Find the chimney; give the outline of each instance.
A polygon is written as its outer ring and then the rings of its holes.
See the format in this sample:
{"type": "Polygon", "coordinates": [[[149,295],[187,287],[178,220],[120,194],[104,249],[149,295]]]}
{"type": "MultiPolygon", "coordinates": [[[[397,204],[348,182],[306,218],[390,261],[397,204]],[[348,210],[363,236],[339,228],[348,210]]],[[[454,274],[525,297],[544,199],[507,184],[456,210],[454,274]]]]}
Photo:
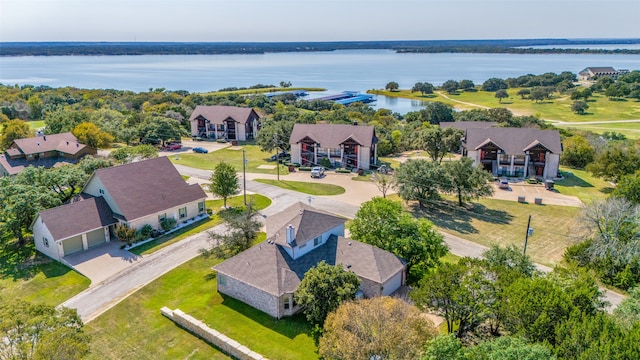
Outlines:
{"type": "Polygon", "coordinates": [[[66,141],[66,145],[69,145],[69,141],[66,141]]]}
{"type": "Polygon", "coordinates": [[[289,224],[286,229],[286,240],[287,244],[292,244],[295,239],[295,228],[290,224],[289,224]]]}
{"type": "Polygon", "coordinates": [[[43,135],[43,140],[46,141],[46,135],[43,135]]]}
{"type": "Polygon", "coordinates": [[[80,144],[76,143],[76,147],[79,147],[79,145],[80,144]]]}

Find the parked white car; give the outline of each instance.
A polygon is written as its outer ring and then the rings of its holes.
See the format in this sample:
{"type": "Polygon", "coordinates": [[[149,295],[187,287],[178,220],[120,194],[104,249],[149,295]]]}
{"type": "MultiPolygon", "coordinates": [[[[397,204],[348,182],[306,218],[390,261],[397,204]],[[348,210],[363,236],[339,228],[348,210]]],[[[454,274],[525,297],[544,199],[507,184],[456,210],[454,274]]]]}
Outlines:
{"type": "Polygon", "coordinates": [[[311,177],[314,178],[322,178],[324,175],[324,168],[322,167],[313,167],[311,171],[311,177]]]}

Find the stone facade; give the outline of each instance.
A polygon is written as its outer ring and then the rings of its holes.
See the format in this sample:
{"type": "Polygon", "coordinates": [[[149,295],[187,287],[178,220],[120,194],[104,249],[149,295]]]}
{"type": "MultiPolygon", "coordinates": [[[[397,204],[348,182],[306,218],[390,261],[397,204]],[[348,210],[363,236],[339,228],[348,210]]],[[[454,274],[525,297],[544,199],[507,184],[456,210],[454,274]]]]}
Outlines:
{"type": "Polygon", "coordinates": [[[227,276],[218,273],[217,278],[218,291],[226,295],[230,296],[243,302],[276,318],[281,318],[283,315],[281,310],[283,299],[282,301],[276,297],[262,290],[227,276]]]}

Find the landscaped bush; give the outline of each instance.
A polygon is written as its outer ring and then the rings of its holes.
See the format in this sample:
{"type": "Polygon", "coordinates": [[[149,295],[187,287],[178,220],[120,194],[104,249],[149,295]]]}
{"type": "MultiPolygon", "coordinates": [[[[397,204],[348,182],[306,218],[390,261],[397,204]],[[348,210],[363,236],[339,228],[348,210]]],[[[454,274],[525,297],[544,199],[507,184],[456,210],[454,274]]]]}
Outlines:
{"type": "Polygon", "coordinates": [[[148,224],[146,224],[137,231],[139,235],[142,239],[143,240],[150,238],[152,235],[154,230],[152,226],[148,224]]]}
{"type": "Polygon", "coordinates": [[[162,220],[160,224],[164,231],[168,231],[175,227],[177,223],[177,221],[173,218],[166,218],[162,220]]]}
{"type": "Polygon", "coordinates": [[[326,168],[331,168],[332,166],[331,161],[326,157],[325,157],[321,159],[320,164],[322,166],[326,168]]]}
{"type": "Polygon", "coordinates": [[[336,173],[350,173],[351,171],[351,170],[343,168],[340,168],[335,170],[336,173]]]}
{"type": "Polygon", "coordinates": [[[216,142],[219,143],[227,143],[227,140],[225,139],[217,139],[216,142]]]}
{"type": "Polygon", "coordinates": [[[300,169],[298,170],[303,171],[311,171],[312,168],[307,166],[302,166],[298,168],[300,169]]]}

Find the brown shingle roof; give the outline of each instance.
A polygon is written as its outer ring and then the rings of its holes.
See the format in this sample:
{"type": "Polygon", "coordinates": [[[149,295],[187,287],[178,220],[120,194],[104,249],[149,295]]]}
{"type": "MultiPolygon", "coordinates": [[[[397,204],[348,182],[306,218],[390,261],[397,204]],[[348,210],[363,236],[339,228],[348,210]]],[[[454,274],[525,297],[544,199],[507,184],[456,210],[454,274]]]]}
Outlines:
{"type": "Polygon", "coordinates": [[[191,114],[190,121],[194,121],[199,115],[207,119],[213,124],[222,124],[226,119],[230,118],[242,124],[246,123],[253,113],[256,119],[258,117],[257,113],[251,108],[228,106],[222,106],[218,105],[212,106],[198,105],[191,114]]]}
{"type": "Polygon", "coordinates": [[[313,250],[296,260],[292,259],[280,245],[265,241],[215,266],[214,269],[220,273],[238,280],[276,296],[288,293],[294,292],[306,272],[323,260],[331,265],[342,264],[346,270],[352,271],[361,278],[365,278],[382,284],[404,268],[405,264],[401,259],[391,253],[360,242],[342,237],[331,236],[326,243],[313,250]]]}
{"type": "Polygon", "coordinates": [[[57,150],[72,154],[74,154],[87,145],[80,144],[76,146],[77,139],[72,133],[61,133],[59,134],[54,134],[14,140],[15,145],[20,149],[20,151],[26,155],[57,150]]]}
{"type": "Polygon", "coordinates": [[[60,240],[81,234],[100,228],[116,223],[111,210],[103,197],[88,197],[90,198],[38,212],[40,217],[56,240],[60,240]]]}
{"type": "Polygon", "coordinates": [[[206,198],[206,194],[198,184],[189,185],[184,180],[166,156],[108,168],[97,169],[93,176],[98,177],[119,208],[126,220],[132,220],[197,200],[206,198]]]}
{"type": "Polygon", "coordinates": [[[471,150],[480,147],[489,140],[504,150],[506,154],[522,154],[533,142],[539,143],[553,153],[560,154],[562,149],[559,132],[555,130],[541,130],[529,128],[488,128],[486,129],[472,128],[467,129],[467,135],[465,140],[466,148],[471,150]]]}
{"type": "Polygon", "coordinates": [[[363,126],[343,124],[295,124],[293,128],[289,143],[294,144],[299,142],[307,137],[313,140],[323,148],[339,148],[341,144],[350,138],[358,143],[362,146],[371,147],[375,140],[375,132],[373,126],[363,126]]]}
{"type": "Polygon", "coordinates": [[[267,238],[270,239],[283,246],[290,247],[286,240],[286,228],[291,224],[295,230],[295,240],[294,245],[300,246],[306,242],[313,239],[331,229],[345,223],[345,219],[336,216],[329,213],[298,202],[278,213],[267,218],[266,222],[267,238]]]}

